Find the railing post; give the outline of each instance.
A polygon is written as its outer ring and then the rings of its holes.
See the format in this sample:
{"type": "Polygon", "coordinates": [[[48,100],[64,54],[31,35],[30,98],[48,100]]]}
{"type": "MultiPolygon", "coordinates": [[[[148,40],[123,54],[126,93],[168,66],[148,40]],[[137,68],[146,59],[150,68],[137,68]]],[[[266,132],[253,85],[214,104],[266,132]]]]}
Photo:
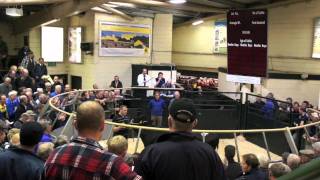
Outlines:
{"type": "Polygon", "coordinates": [[[203,143],[204,142],[205,144],[206,135],[207,137],[208,133],[201,133],[203,143]]]}
{"type": "Polygon", "coordinates": [[[268,154],[269,161],[271,161],[271,159],[269,147],[267,142],[267,138],[266,137],[265,132],[262,132],[263,137],[265,145],[267,152],[267,156],[268,154]]]}
{"type": "Polygon", "coordinates": [[[237,154],[237,158],[239,163],[240,163],[240,155],[238,146],[237,137],[236,133],[234,133],[235,145],[236,150],[237,154]]]}
{"type": "Polygon", "coordinates": [[[136,142],[134,154],[137,153],[138,148],[139,144],[139,142],[141,134],[142,129],[140,128],[139,128],[137,137],[137,141],[136,142]]]}
{"type": "Polygon", "coordinates": [[[285,129],[286,129],[284,132],[285,136],[291,150],[291,152],[298,155],[299,153],[294,140],[290,130],[287,126],[285,129]]]}

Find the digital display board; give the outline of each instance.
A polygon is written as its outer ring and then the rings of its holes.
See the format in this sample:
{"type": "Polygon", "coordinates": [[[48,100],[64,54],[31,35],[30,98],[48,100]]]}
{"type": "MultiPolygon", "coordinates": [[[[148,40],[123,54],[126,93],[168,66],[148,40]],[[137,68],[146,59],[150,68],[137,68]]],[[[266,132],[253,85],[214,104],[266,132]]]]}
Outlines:
{"type": "Polygon", "coordinates": [[[231,74],[249,76],[266,77],[267,73],[267,50],[268,46],[267,39],[268,41],[267,33],[268,29],[267,24],[267,10],[230,10],[227,15],[227,27],[228,61],[228,73],[231,74]]]}

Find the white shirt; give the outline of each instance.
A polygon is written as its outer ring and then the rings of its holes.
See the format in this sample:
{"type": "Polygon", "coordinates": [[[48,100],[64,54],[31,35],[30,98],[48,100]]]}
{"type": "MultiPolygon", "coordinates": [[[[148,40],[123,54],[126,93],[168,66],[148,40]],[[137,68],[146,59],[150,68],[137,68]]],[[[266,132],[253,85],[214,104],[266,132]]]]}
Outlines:
{"type": "Polygon", "coordinates": [[[152,84],[151,80],[152,78],[147,74],[143,75],[145,74],[139,74],[137,80],[138,86],[146,86],[150,87],[152,84]]]}

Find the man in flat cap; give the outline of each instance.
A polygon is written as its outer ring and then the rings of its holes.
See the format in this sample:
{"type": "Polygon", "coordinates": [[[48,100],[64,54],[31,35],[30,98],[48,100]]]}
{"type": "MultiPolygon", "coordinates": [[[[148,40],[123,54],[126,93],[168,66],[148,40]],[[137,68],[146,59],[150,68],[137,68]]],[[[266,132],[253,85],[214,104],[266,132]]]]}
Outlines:
{"type": "Polygon", "coordinates": [[[215,180],[226,179],[222,163],[218,155],[208,144],[202,142],[192,133],[192,129],[197,125],[197,114],[193,102],[189,99],[182,98],[184,99],[175,100],[170,107],[168,121],[168,125],[171,132],[166,134],[161,135],[155,143],[145,148],[139,157],[135,171],[146,180],[160,180],[164,179],[169,180],[215,180]]]}

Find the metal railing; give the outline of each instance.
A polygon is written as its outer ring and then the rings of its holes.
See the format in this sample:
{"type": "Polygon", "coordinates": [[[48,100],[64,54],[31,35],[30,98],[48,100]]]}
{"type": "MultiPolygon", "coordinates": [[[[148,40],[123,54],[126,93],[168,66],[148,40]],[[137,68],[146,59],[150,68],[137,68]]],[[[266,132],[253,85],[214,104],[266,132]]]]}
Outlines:
{"type": "MultiPolygon", "coordinates": [[[[308,134],[309,134],[307,128],[314,126],[320,126],[320,121],[312,122],[312,123],[300,126],[292,127],[288,127],[269,129],[250,129],[228,130],[214,130],[206,129],[208,130],[193,129],[192,132],[201,134],[204,142],[207,134],[232,134],[234,138],[236,150],[238,156],[238,160],[240,159],[239,154],[239,146],[237,138],[237,134],[241,134],[258,133],[262,135],[267,155],[270,161],[272,161],[270,154],[269,144],[267,140],[266,133],[270,133],[281,132],[285,135],[286,139],[292,153],[298,154],[298,150],[294,141],[291,131],[303,129],[308,138],[310,138],[308,134]]],[[[69,115],[68,121],[65,127],[63,128],[62,133],[65,133],[68,128],[71,128],[73,133],[75,131],[72,126],[73,120],[76,114],[73,112],[67,112],[61,109],[61,107],[56,107],[52,102],[54,98],[67,95],[71,93],[75,93],[78,95],[73,98],[78,98],[79,94],[86,91],[107,91],[116,90],[114,87],[109,89],[82,90],[68,92],[70,93],[65,93],[58,95],[53,98],[50,98],[48,103],[52,110],[69,115]]],[[[148,131],[167,132],[171,131],[167,128],[149,127],[150,126],[137,125],[118,123],[113,122],[109,119],[105,120],[105,124],[109,126],[110,132],[113,126],[118,126],[127,128],[132,129],[138,129],[137,137],[137,141],[135,145],[135,152],[137,152],[139,141],[141,134],[142,130],[148,131]]],[[[160,90],[157,88],[143,88],[133,87],[131,88],[118,88],[119,90],[130,89],[160,90]]],[[[172,90],[170,91],[179,90],[184,90],[180,88],[179,89],[173,88],[159,88],[162,90],[172,90]]],[[[307,110],[320,114],[320,111],[312,109],[307,110]]],[[[76,100],[72,101],[76,103],[76,100]]]]}

